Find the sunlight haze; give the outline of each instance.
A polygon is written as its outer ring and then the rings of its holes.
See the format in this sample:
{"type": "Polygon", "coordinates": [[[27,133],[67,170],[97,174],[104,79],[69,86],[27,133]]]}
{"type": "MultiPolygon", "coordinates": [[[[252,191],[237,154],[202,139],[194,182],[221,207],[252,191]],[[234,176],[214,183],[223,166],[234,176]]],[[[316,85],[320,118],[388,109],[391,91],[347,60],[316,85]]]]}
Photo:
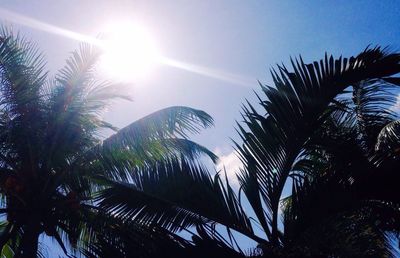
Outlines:
{"type": "MultiPolygon", "coordinates": [[[[112,1],[102,0],[93,1],[85,0],[56,1],[48,0],[27,1],[19,0],[5,0],[0,3],[0,17],[4,24],[36,43],[46,56],[47,66],[52,76],[62,68],[67,57],[82,43],[97,45],[103,52],[98,71],[102,77],[128,84],[133,101],[119,100],[104,113],[105,119],[120,128],[159,109],[172,106],[187,106],[206,111],[215,119],[215,126],[201,131],[199,135],[189,136],[221,157],[216,167],[220,170],[227,169],[228,176],[234,183],[233,187],[238,191],[239,185],[235,174],[242,166],[233,147],[233,140],[240,141],[237,131],[237,121],[242,122],[241,109],[246,100],[255,104],[259,102],[254,92],[261,93],[260,84],[273,86],[269,68],[282,63],[290,65],[290,57],[304,56],[306,62],[323,57],[325,52],[337,56],[342,54],[346,56],[357,54],[368,46],[387,46],[398,51],[400,47],[400,1],[345,0],[333,1],[283,1],[279,0],[257,1],[226,1],[141,0],[137,1],[117,0],[112,1]]],[[[246,247],[255,247],[255,242],[244,237],[240,238],[246,247]]],[[[57,247],[49,250],[50,258],[63,252],[57,247]]],[[[44,237],[44,243],[48,246],[57,246],[56,242],[44,237]]]]}

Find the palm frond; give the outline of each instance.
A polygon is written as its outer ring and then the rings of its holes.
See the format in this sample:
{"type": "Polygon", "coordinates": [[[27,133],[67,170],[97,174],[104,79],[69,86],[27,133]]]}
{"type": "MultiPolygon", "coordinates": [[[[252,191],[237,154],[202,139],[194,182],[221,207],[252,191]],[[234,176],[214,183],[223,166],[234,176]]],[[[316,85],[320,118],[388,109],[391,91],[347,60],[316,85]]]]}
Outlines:
{"type": "MultiPolygon", "coordinates": [[[[187,251],[192,245],[190,242],[175,234],[156,225],[154,226],[148,226],[133,222],[122,220],[112,215],[108,214],[97,208],[96,209],[84,208],[81,213],[82,229],[80,236],[82,241],[78,247],[86,257],[155,257],[162,257],[167,253],[179,257],[186,257],[187,251]]],[[[75,227],[72,224],[68,227],[75,227]]]]}
{"type": "Polygon", "coordinates": [[[48,132],[46,139],[49,145],[46,155],[50,163],[53,159],[61,163],[68,159],[76,158],[78,155],[99,143],[98,136],[99,130],[104,128],[116,130],[112,125],[103,121],[101,115],[114,98],[121,98],[130,99],[117,91],[121,89],[122,85],[106,81],[99,81],[96,77],[96,65],[101,55],[100,49],[87,44],[81,44],[79,51],[72,52],[72,56],[67,60],[67,64],[59,73],[51,83],[52,85],[47,96],[48,108],[47,112],[48,132]]]}
{"type": "Polygon", "coordinates": [[[104,141],[103,145],[108,146],[129,147],[136,144],[141,139],[164,139],[178,136],[186,138],[188,133],[198,133],[200,129],[210,127],[213,123],[213,118],[203,111],[183,106],[174,106],[157,111],[147,116],[136,121],[120,130],[117,134],[113,135],[104,141]]]}
{"type": "Polygon", "coordinates": [[[353,93],[354,109],[358,124],[358,128],[362,137],[364,147],[370,152],[374,150],[375,143],[377,135],[385,125],[395,120],[396,119],[396,115],[392,108],[396,102],[396,98],[394,92],[397,87],[396,84],[388,83],[383,79],[375,79],[361,82],[353,85],[353,93]]]}
{"type": "MultiPolygon", "coordinates": [[[[255,164],[255,168],[247,172],[253,173],[259,185],[259,190],[269,214],[269,221],[271,228],[271,241],[277,243],[279,238],[278,225],[278,211],[281,195],[287,179],[294,163],[302,148],[312,134],[325,120],[333,112],[329,108],[334,99],[348,87],[362,81],[377,79],[393,75],[400,71],[400,55],[396,53],[388,53],[386,49],[377,48],[368,48],[355,57],[335,59],[326,55],[324,59],[310,64],[305,64],[301,57],[292,61],[292,73],[284,66],[278,66],[277,70],[272,70],[272,75],[275,87],[262,87],[266,100],[260,100],[261,105],[267,113],[266,117],[260,115],[250,103],[243,110],[245,127],[239,124],[239,131],[244,143],[238,149],[244,161],[255,164]]],[[[242,184],[247,184],[247,181],[242,181],[242,184]]]]}
{"type": "Polygon", "coordinates": [[[114,215],[125,219],[151,225],[156,224],[173,231],[181,230],[191,226],[211,222],[217,222],[250,236],[254,235],[250,222],[229,185],[224,186],[218,174],[212,179],[205,169],[182,160],[173,159],[168,163],[162,162],[132,175],[132,184],[112,182],[111,187],[101,192],[99,196],[99,206],[114,215]]]}
{"type": "Polygon", "coordinates": [[[385,125],[379,133],[377,137],[377,139],[375,149],[378,153],[385,153],[389,155],[392,155],[397,156],[397,148],[399,148],[400,138],[399,131],[400,133],[400,121],[396,120],[389,123],[385,125]]]}
{"type": "Polygon", "coordinates": [[[169,107],[146,116],[121,129],[115,134],[106,139],[100,144],[88,151],[78,159],[76,163],[84,162],[83,166],[87,166],[89,160],[94,167],[91,170],[117,180],[124,180],[128,178],[130,174],[152,163],[156,163],[177,156],[183,155],[187,161],[195,162],[203,155],[209,157],[215,163],[218,157],[206,148],[186,138],[187,133],[197,133],[201,128],[205,128],[211,126],[213,122],[212,118],[206,113],[202,111],[186,107],[169,107]]]}
{"type": "Polygon", "coordinates": [[[127,149],[118,149],[114,147],[110,148],[101,146],[90,153],[91,159],[85,159],[88,160],[95,160],[88,170],[89,176],[94,174],[99,175],[103,175],[116,180],[128,180],[132,174],[136,173],[142,169],[147,167],[164,161],[168,162],[171,157],[175,157],[180,155],[184,156],[187,161],[195,164],[203,154],[215,161],[217,156],[206,148],[188,139],[172,138],[167,139],[159,139],[146,142],[145,139],[139,139],[140,143],[127,149]]]}
{"type": "Polygon", "coordinates": [[[3,27],[0,30],[0,70],[1,82],[0,86],[1,96],[1,105],[12,117],[16,116],[27,115],[27,111],[33,109],[39,113],[41,101],[40,90],[46,78],[47,74],[44,69],[44,60],[42,55],[38,50],[36,46],[19,35],[16,35],[11,31],[3,27]]]}
{"type": "Polygon", "coordinates": [[[44,64],[43,57],[34,45],[22,37],[3,27],[0,30],[0,100],[1,118],[3,127],[2,134],[2,152],[8,161],[12,160],[13,166],[22,166],[30,169],[34,171],[37,168],[31,168],[28,159],[33,160],[37,159],[37,154],[33,150],[37,145],[43,135],[43,101],[40,90],[46,78],[47,74],[44,70],[44,64]],[[9,158],[9,154],[19,158],[20,164],[14,160],[9,158]]]}

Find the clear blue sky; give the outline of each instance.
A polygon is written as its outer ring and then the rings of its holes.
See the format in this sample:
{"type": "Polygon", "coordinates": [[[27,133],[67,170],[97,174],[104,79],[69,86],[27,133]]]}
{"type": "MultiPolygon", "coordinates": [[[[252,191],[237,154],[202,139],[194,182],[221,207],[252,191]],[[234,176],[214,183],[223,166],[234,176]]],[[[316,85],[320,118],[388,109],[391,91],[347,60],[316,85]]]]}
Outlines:
{"type": "MultiPolygon", "coordinates": [[[[215,1],[211,0],[193,1],[173,1],[161,0],[125,1],[119,0],[107,1],[95,0],[44,1],[2,0],[0,7],[51,24],[84,34],[94,36],[101,32],[102,27],[107,21],[129,20],[143,24],[150,29],[162,50],[163,54],[175,59],[223,71],[247,79],[249,85],[241,85],[212,78],[165,66],[159,67],[147,78],[134,87],[134,103],[118,103],[106,116],[110,121],[121,127],[153,111],[172,105],[185,105],[205,110],[215,118],[215,127],[205,131],[195,139],[212,150],[218,149],[222,155],[227,155],[232,151],[230,138],[238,139],[234,130],[235,119],[239,119],[240,104],[247,98],[254,101],[253,90],[258,90],[257,80],[268,83],[270,79],[268,70],[272,65],[282,62],[288,63],[289,56],[302,54],[307,62],[322,57],[324,52],[347,55],[357,54],[369,44],[389,46],[399,51],[400,27],[400,1],[394,1],[341,0],[331,1],[271,1],[215,1]]],[[[78,46],[77,41],[15,24],[15,27],[38,44],[47,57],[49,68],[53,72],[60,68],[70,52],[78,46]]]]}

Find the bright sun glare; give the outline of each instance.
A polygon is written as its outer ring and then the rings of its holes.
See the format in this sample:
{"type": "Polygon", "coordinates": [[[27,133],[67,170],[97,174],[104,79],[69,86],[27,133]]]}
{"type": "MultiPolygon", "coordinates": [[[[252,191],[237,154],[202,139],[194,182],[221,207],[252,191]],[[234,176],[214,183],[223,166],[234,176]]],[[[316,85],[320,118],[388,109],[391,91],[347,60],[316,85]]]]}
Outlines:
{"type": "Polygon", "coordinates": [[[109,25],[106,29],[103,38],[104,38],[102,46],[104,48],[104,52],[101,64],[104,70],[111,76],[123,81],[129,81],[143,78],[149,74],[149,73],[161,59],[158,49],[151,35],[143,28],[127,23],[109,25]]]}

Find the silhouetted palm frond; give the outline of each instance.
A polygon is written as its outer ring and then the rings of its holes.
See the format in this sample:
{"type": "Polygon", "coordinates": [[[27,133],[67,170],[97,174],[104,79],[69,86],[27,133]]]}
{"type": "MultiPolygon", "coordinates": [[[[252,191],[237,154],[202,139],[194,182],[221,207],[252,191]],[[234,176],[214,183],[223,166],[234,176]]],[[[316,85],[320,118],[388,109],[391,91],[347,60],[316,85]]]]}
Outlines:
{"type": "Polygon", "coordinates": [[[132,184],[110,182],[112,186],[99,194],[99,206],[115,216],[128,220],[133,220],[147,225],[159,225],[173,231],[177,231],[191,226],[218,222],[230,228],[251,236],[254,234],[251,225],[229,183],[224,184],[217,173],[213,179],[206,170],[200,166],[190,164],[184,159],[175,159],[165,162],[155,164],[133,174],[131,178],[132,184]]]}
{"type": "MultiPolygon", "coordinates": [[[[236,144],[242,159],[246,165],[246,169],[242,177],[242,188],[257,192],[246,194],[250,202],[260,206],[259,195],[260,195],[267,210],[267,213],[256,212],[260,221],[268,221],[268,226],[263,223],[263,229],[274,243],[278,244],[280,234],[278,230],[278,211],[283,189],[294,163],[302,151],[303,147],[309,140],[312,135],[336,109],[333,105],[337,96],[350,86],[357,85],[363,81],[377,80],[398,73],[400,69],[400,56],[396,53],[390,53],[385,49],[378,47],[367,49],[355,57],[334,59],[325,55],[325,59],[305,65],[301,57],[292,61],[293,73],[284,66],[278,66],[278,70],[272,70],[272,75],[275,87],[262,86],[267,100],[260,100],[261,105],[267,113],[266,117],[260,115],[250,103],[243,110],[244,126],[239,125],[239,131],[244,145],[236,144]],[[258,187],[251,187],[256,183],[258,187]]],[[[372,113],[382,99],[369,95],[370,99],[375,98],[377,104],[362,107],[364,111],[368,108],[372,113]]]]}

